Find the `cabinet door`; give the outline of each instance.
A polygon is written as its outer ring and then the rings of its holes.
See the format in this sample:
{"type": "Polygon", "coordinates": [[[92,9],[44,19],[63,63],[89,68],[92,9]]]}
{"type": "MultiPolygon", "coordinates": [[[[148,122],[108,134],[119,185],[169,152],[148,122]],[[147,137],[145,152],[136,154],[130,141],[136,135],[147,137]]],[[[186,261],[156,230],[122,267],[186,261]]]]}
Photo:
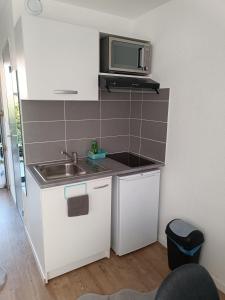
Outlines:
{"type": "Polygon", "coordinates": [[[89,208],[92,215],[93,220],[92,229],[91,243],[93,251],[97,253],[103,251],[103,249],[110,249],[111,233],[111,178],[106,178],[100,180],[92,181],[88,182],[88,191],[90,207],[89,208]]]}
{"type": "Polygon", "coordinates": [[[15,33],[17,60],[17,64],[20,92],[21,99],[40,100],[98,100],[98,82],[99,60],[99,34],[97,30],[41,18],[25,16],[17,23],[15,33]]]}
{"type": "Polygon", "coordinates": [[[100,254],[104,257],[109,255],[110,247],[111,202],[111,178],[105,178],[103,179],[80,183],[72,185],[57,187],[43,190],[42,195],[43,229],[44,234],[45,256],[45,263],[46,271],[51,273],[53,271],[72,264],[82,266],[86,260],[96,256],[100,254]],[[89,214],[75,217],[68,217],[67,210],[67,197],[79,196],[87,193],[89,197],[89,214]]]}

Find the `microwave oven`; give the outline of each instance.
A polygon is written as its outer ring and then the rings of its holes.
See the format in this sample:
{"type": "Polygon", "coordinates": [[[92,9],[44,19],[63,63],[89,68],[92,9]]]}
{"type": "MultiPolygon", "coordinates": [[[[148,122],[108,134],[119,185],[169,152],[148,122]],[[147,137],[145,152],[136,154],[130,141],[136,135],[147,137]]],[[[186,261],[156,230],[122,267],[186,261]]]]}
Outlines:
{"type": "Polygon", "coordinates": [[[151,64],[151,46],[150,42],[146,41],[131,39],[122,37],[112,36],[106,36],[101,38],[100,43],[100,71],[104,73],[114,73],[131,74],[146,75],[150,74],[151,64]]]}

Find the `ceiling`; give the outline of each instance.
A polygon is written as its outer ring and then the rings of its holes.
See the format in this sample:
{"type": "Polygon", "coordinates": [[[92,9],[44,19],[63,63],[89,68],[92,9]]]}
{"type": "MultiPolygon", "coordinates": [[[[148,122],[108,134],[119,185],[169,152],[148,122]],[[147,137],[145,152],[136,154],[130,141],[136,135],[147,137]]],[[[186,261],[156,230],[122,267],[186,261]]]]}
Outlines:
{"type": "MultiPolygon", "coordinates": [[[[171,0],[53,0],[55,1],[67,3],[86,8],[98,11],[107,13],[130,19],[134,19],[149,11],[150,10],[155,8],[171,0]]],[[[1,15],[1,10],[4,4],[7,0],[0,0],[0,13],[1,15]]],[[[39,0],[44,1],[45,0],[39,0]]]]}
{"type": "Polygon", "coordinates": [[[152,9],[153,9],[171,0],[54,0],[57,1],[76,5],[77,6],[88,8],[94,10],[111,14],[126,18],[133,19],[138,17],[152,9]]]}

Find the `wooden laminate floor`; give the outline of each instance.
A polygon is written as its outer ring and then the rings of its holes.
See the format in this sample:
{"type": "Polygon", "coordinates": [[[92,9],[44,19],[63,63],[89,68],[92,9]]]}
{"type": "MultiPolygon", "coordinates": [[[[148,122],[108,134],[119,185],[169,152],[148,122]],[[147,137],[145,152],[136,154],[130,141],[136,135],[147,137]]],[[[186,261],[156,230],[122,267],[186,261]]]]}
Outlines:
{"type": "MultiPolygon", "coordinates": [[[[84,293],[91,292],[104,294],[113,293],[123,288],[132,288],[141,291],[149,291],[158,287],[163,279],[168,273],[166,249],[158,243],[131,254],[122,257],[118,257],[112,253],[111,259],[105,259],[51,280],[48,285],[44,285],[41,279],[34,260],[31,249],[26,238],[25,232],[21,221],[13,202],[10,200],[6,191],[0,191],[0,265],[8,272],[8,279],[4,288],[0,293],[0,300],[74,300],[84,293]]],[[[225,300],[225,295],[221,296],[221,300],[225,300]]]]}

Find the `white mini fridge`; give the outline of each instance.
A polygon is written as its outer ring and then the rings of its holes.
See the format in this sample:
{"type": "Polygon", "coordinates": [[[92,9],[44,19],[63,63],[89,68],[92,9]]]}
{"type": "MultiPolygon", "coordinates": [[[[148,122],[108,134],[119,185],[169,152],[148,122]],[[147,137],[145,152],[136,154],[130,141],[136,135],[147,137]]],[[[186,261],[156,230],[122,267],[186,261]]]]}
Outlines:
{"type": "Polygon", "coordinates": [[[158,218],[159,196],[160,174],[160,170],[155,170],[146,172],[145,172],[122,176],[118,176],[114,177],[113,184],[112,207],[112,238],[111,245],[116,254],[121,256],[144,247],[156,241],[157,241],[158,227],[158,218]]]}

